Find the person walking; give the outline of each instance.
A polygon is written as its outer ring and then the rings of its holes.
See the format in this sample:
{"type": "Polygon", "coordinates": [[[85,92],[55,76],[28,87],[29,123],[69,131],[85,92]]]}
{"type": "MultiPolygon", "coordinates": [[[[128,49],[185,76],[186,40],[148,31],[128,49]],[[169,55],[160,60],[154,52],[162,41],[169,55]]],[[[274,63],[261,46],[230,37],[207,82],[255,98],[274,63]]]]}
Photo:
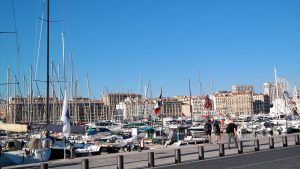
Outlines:
{"type": "Polygon", "coordinates": [[[237,128],[236,123],[235,125],[233,121],[229,121],[231,122],[228,124],[226,128],[226,132],[228,135],[228,149],[230,149],[231,140],[232,138],[235,143],[237,149],[238,146],[237,143],[237,128]]]}
{"type": "Polygon", "coordinates": [[[211,132],[212,128],[211,121],[209,118],[208,121],[205,123],[204,128],[205,136],[206,134],[205,140],[207,140],[208,139],[210,144],[212,144],[211,136],[211,132]]]}
{"type": "Polygon", "coordinates": [[[218,121],[215,121],[213,126],[215,135],[215,142],[218,143],[220,142],[221,134],[219,123],[218,121]]]}

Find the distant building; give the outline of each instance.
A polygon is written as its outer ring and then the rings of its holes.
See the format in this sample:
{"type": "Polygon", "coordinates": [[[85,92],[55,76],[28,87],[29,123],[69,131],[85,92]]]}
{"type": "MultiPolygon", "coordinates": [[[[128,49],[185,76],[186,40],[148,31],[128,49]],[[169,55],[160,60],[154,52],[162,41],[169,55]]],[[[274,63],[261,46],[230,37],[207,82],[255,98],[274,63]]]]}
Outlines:
{"type": "Polygon", "coordinates": [[[255,114],[264,113],[269,113],[270,111],[270,96],[265,94],[253,94],[253,104],[254,112],[255,114]]]}
{"type": "Polygon", "coordinates": [[[222,91],[214,94],[213,97],[215,110],[217,114],[226,115],[245,115],[253,113],[253,101],[252,92],[234,92],[222,91]]]}
{"type": "Polygon", "coordinates": [[[205,100],[206,96],[195,96],[197,97],[193,97],[192,102],[193,114],[194,114],[196,118],[200,118],[201,116],[212,115],[216,112],[212,110],[215,108],[213,107],[214,106],[213,101],[212,99],[209,99],[212,105],[213,106],[211,108],[205,108],[204,103],[205,105],[205,100]]]}
{"type": "Polygon", "coordinates": [[[273,83],[267,82],[263,84],[264,91],[263,93],[264,95],[268,95],[270,98],[270,102],[271,104],[273,100],[274,100],[276,96],[275,92],[276,93],[275,89],[276,91],[275,84],[273,83]]]}
{"type": "Polygon", "coordinates": [[[183,102],[176,100],[178,99],[172,98],[164,98],[162,99],[163,101],[163,107],[162,112],[165,116],[170,117],[174,117],[181,116],[183,115],[182,110],[182,108],[183,102]]]}
{"type": "Polygon", "coordinates": [[[174,96],[173,98],[177,100],[178,101],[182,102],[182,107],[181,105],[182,109],[181,107],[182,111],[182,115],[188,117],[192,116],[191,115],[190,110],[190,97],[188,96],[174,96]]]}
{"type": "Polygon", "coordinates": [[[117,104],[116,109],[117,114],[114,115],[114,120],[121,120],[134,121],[146,119],[153,118],[154,114],[154,110],[153,112],[154,106],[155,104],[153,100],[149,99],[150,100],[142,100],[126,98],[124,102],[119,102],[121,103],[117,104]]]}
{"type": "MultiPolygon", "coordinates": [[[[211,115],[215,113],[212,106],[212,109],[208,109],[204,108],[205,98],[207,96],[193,96],[191,102],[192,106],[192,110],[193,118],[201,118],[202,116],[211,115]]],[[[185,114],[183,115],[189,117],[191,116],[190,107],[190,97],[188,96],[183,96],[175,98],[182,102],[182,114],[185,114]]],[[[211,103],[213,103],[212,99],[211,101],[210,99],[211,103]]]]}
{"type": "Polygon", "coordinates": [[[186,103],[182,103],[182,112],[183,116],[190,117],[191,116],[190,109],[190,104],[186,103]]]}
{"type": "MultiPolygon", "coordinates": [[[[46,123],[46,98],[41,96],[33,97],[31,101],[29,97],[22,97],[16,96],[18,97],[9,97],[9,107],[8,111],[7,122],[12,123],[25,123],[29,122],[36,123],[46,123]]],[[[72,123],[93,122],[99,120],[103,120],[107,119],[106,108],[101,100],[97,100],[79,97],[68,100],[68,111],[70,112],[72,123]]],[[[58,98],[49,97],[49,113],[48,117],[49,117],[48,121],[53,124],[61,123],[61,115],[63,104],[63,100],[59,100],[58,98]]]]}
{"type": "Polygon", "coordinates": [[[0,100],[0,120],[2,120],[6,118],[6,101],[1,99],[0,100]]]}
{"type": "Polygon", "coordinates": [[[232,91],[233,93],[244,92],[253,92],[253,86],[251,85],[233,85],[232,87],[232,91]]]}
{"type": "Polygon", "coordinates": [[[80,97],[76,97],[69,100],[69,108],[73,119],[75,123],[88,122],[95,122],[99,120],[107,120],[107,110],[108,110],[107,106],[104,105],[103,101],[102,101],[98,99],[92,99],[80,97]]]}
{"type": "Polygon", "coordinates": [[[133,93],[106,93],[108,94],[104,94],[102,99],[103,99],[104,106],[107,106],[107,119],[113,119],[113,117],[116,112],[116,105],[120,103],[120,102],[124,102],[127,98],[139,100],[142,98],[142,95],[133,93]]]}

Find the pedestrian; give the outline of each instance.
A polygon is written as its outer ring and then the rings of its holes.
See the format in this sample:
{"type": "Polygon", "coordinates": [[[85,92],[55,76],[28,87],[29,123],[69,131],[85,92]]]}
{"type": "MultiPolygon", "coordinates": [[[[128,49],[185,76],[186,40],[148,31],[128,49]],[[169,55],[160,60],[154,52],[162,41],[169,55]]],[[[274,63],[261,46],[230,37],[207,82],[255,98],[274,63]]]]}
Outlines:
{"type": "Polygon", "coordinates": [[[209,118],[208,120],[205,124],[204,126],[204,130],[206,137],[205,135],[205,140],[207,140],[208,139],[210,144],[212,144],[211,137],[211,129],[212,131],[211,121],[209,118]]]}
{"type": "Polygon", "coordinates": [[[219,123],[218,121],[215,121],[214,126],[213,124],[215,135],[215,142],[218,143],[220,142],[221,134],[219,123]]]}
{"type": "Polygon", "coordinates": [[[227,125],[226,130],[227,135],[228,133],[228,149],[230,149],[231,139],[233,139],[235,143],[237,149],[238,145],[237,147],[237,128],[236,123],[235,125],[233,121],[229,121],[231,122],[227,125]]]}

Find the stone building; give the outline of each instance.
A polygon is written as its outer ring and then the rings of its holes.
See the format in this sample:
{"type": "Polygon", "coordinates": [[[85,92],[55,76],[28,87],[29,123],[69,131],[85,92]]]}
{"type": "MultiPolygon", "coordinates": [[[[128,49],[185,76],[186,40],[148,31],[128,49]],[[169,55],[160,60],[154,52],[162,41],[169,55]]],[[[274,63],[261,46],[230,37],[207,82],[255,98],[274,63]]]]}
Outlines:
{"type": "Polygon", "coordinates": [[[253,101],[252,92],[234,92],[222,91],[214,94],[213,97],[215,110],[217,114],[225,115],[229,114],[238,116],[239,115],[245,115],[253,113],[253,101]]]}
{"type": "Polygon", "coordinates": [[[254,113],[256,114],[263,113],[265,114],[270,112],[270,96],[265,94],[253,94],[253,105],[254,113]]]}
{"type": "Polygon", "coordinates": [[[163,101],[162,112],[165,115],[163,116],[170,117],[176,117],[181,116],[183,115],[182,110],[182,108],[183,102],[176,100],[178,99],[172,98],[163,98],[162,101],[163,101]]]}
{"type": "Polygon", "coordinates": [[[253,92],[253,86],[251,85],[233,85],[232,87],[232,91],[233,93],[242,92],[253,92]]]}
{"type": "Polygon", "coordinates": [[[103,99],[104,106],[108,107],[107,108],[107,119],[113,119],[114,114],[116,114],[116,105],[120,103],[120,102],[124,102],[128,97],[130,99],[141,100],[142,96],[143,95],[132,93],[106,93],[108,94],[104,94],[102,99],[103,99]]]}

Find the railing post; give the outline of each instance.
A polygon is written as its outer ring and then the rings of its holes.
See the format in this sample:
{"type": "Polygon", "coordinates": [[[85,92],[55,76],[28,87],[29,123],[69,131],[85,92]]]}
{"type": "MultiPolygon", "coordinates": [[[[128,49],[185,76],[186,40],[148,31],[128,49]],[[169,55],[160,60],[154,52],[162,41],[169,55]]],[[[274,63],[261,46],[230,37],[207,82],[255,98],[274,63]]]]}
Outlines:
{"type": "Polygon", "coordinates": [[[118,156],[117,169],[124,169],[123,156],[124,155],[120,155],[118,156]]]}
{"type": "Polygon", "coordinates": [[[288,146],[287,137],[288,136],[284,136],[282,137],[283,143],[283,147],[287,147],[288,146]]]}
{"type": "Polygon", "coordinates": [[[260,149],[259,140],[257,139],[255,140],[254,141],[254,150],[256,151],[260,151],[260,149]]]}
{"type": "Polygon", "coordinates": [[[299,145],[299,135],[295,135],[295,145],[299,145]]]}
{"type": "Polygon", "coordinates": [[[199,146],[198,149],[198,154],[199,160],[204,160],[204,147],[203,146],[199,146]]]}
{"type": "Polygon", "coordinates": [[[175,163],[181,163],[181,153],[180,149],[175,149],[175,163]]]}
{"type": "Polygon", "coordinates": [[[244,142],[240,141],[238,143],[238,154],[242,154],[243,152],[243,143],[244,142]]]}
{"type": "Polygon", "coordinates": [[[40,169],[48,169],[48,163],[40,163],[40,169]]]}
{"type": "Polygon", "coordinates": [[[81,165],[81,169],[89,169],[89,160],[87,159],[82,159],[81,165]]]}
{"type": "Polygon", "coordinates": [[[149,152],[148,155],[148,167],[155,167],[154,158],[154,152],[149,152]]]}
{"type": "Polygon", "coordinates": [[[274,149],[274,138],[272,137],[273,138],[269,138],[269,147],[270,149],[274,149]]]}
{"type": "Polygon", "coordinates": [[[222,157],[225,155],[224,146],[224,144],[219,144],[219,156],[222,157]]]}

